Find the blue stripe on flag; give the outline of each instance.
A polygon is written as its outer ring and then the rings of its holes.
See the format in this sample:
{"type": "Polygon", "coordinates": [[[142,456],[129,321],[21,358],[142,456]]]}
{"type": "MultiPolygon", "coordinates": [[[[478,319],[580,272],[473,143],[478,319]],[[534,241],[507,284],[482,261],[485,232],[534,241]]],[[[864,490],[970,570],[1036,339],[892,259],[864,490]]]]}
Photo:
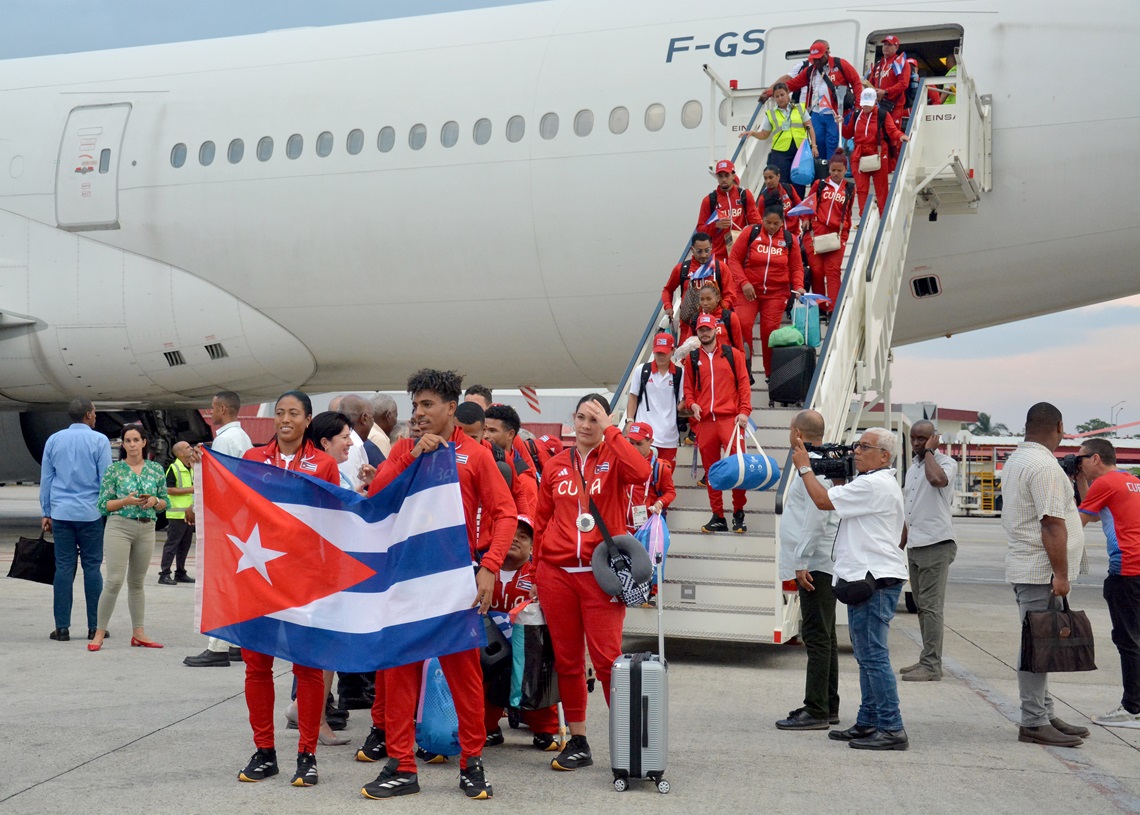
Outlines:
{"type": "Polygon", "coordinates": [[[348,672],[368,672],[418,662],[431,657],[485,647],[486,637],[482,621],[475,608],[415,622],[398,625],[365,634],[353,634],[316,629],[264,617],[206,632],[230,642],[238,642],[245,648],[311,667],[348,672]]]}
{"type": "Polygon", "coordinates": [[[395,583],[471,565],[470,551],[462,552],[440,546],[439,541],[457,533],[466,536],[466,530],[462,527],[453,527],[413,536],[391,547],[386,553],[360,552],[345,552],[377,572],[374,576],[346,590],[352,592],[375,593],[385,591],[395,583]]]}

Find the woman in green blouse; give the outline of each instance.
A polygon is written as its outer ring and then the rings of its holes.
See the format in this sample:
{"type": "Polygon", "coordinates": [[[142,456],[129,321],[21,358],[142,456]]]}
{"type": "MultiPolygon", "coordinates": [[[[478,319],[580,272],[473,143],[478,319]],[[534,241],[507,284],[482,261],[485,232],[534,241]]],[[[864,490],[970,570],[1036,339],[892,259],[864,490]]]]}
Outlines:
{"type": "Polygon", "coordinates": [[[152,558],[155,544],[155,521],[157,513],[166,509],[168,499],[164,473],[161,465],[143,458],[148,436],[141,425],[130,424],[123,427],[122,440],[123,460],[112,463],[102,479],[98,504],[100,513],[108,517],[104,533],[104,549],[106,575],[98,606],[97,629],[88,651],[100,651],[125,576],[128,589],[128,605],[133,629],[131,646],[161,648],[161,644],[147,638],[143,626],[145,605],[144,580],[152,558]]]}

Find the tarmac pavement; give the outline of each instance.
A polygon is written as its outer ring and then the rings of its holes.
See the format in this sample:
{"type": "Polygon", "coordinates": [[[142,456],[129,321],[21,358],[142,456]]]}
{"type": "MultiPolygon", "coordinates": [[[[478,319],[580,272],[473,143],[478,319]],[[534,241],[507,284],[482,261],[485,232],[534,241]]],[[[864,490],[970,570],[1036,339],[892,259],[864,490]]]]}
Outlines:
{"type": "MultiPolygon", "coordinates": [[[[194,591],[191,586],[157,586],[158,544],[147,582],[146,633],[167,645],[161,650],[130,648],[125,588],[110,626],[112,635],[98,654],[85,651],[81,579],[76,584],[71,643],[50,642],[51,587],[13,580],[0,580],[0,686],[6,703],[0,713],[0,813],[296,813],[382,810],[393,813],[470,812],[472,807],[514,811],[748,813],[1099,813],[1140,812],[1140,730],[1097,728],[1088,718],[1120,704],[1120,668],[1099,586],[1105,571],[1104,539],[1097,525],[1086,528],[1092,572],[1074,587],[1072,605],[1087,610],[1097,636],[1097,672],[1050,676],[1058,714],[1070,723],[1091,726],[1093,733],[1080,748],[1046,748],[1017,742],[1018,696],[1013,663],[1021,636],[1012,591],[1003,581],[1004,542],[998,520],[957,520],[960,549],[947,594],[946,677],[939,683],[898,683],[911,749],[904,753],[854,751],[819,732],[777,732],[772,723],[802,703],[804,654],[798,645],[760,646],[669,640],[670,695],[669,795],[659,795],[650,783],[634,783],[627,793],[615,793],[608,765],[607,713],[600,689],[590,696],[589,731],[596,766],[571,773],[552,772],[547,754],[531,749],[528,731],[505,729],[508,744],[486,750],[485,764],[496,794],[491,802],[469,802],[458,789],[457,762],[420,767],[421,795],[384,802],[367,801],[358,792],[382,767],[352,760],[369,729],[367,711],[353,711],[348,725],[349,747],[318,747],[319,786],[305,790],[290,787],[296,731],[286,731],[283,713],[290,687],[288,664],[278,662],[278,753],[283,774],[258,784],[237,783],[236,776],[253,750],[242,691],[243,668],[189,669],[181,660],[204,649],[206,639],[193,631],[194,591]]],[[[38,534],[36,487],[7,486],[0,490],[0,566],[5,574],[18,534],[38,534]]],[[[842,727],[852,725],[858,702],[857,669],[843,627],[840,682],[842,727]]],[[[896,667],[914,662],[918,651],[917,618],[903,611],[891,626],[891,653],[896,667]]],[[[628,650],[656,649],[654,640],[628,641],[628,650]]]]}

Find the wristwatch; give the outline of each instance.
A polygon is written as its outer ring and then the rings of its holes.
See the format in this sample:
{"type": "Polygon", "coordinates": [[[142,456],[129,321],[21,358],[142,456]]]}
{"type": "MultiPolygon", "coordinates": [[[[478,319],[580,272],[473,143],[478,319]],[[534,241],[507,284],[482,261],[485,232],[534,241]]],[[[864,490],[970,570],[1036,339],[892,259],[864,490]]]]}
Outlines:
{"type": "Polygon", "coordinates": [[[936,451],[930,448],[924,448],[924,450],[923,455],[932,454],[936,451]]]}
{"type": "Polygon", "coordinates": [[[799,468],[798,469],[799,474],[802,476],[812,472],[811,466],[806,465],[799,468]]]}

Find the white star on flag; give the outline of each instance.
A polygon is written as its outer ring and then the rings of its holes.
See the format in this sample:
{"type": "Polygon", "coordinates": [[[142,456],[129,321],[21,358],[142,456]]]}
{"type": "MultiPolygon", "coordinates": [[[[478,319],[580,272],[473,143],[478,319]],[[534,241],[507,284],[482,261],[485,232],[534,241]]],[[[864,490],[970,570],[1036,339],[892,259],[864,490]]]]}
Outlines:
{"type": "Polygon", "coordinates": [[[265,548],[260,543],[259,528],[255,525],[247,540],[243,541],[240,537],[233,535],[226,535],[230,540],[243,554],[238,563],[237,573],[253,567],[272,586],[272,582],[265,567],[267,563],[287,553],[265,548]]]}

